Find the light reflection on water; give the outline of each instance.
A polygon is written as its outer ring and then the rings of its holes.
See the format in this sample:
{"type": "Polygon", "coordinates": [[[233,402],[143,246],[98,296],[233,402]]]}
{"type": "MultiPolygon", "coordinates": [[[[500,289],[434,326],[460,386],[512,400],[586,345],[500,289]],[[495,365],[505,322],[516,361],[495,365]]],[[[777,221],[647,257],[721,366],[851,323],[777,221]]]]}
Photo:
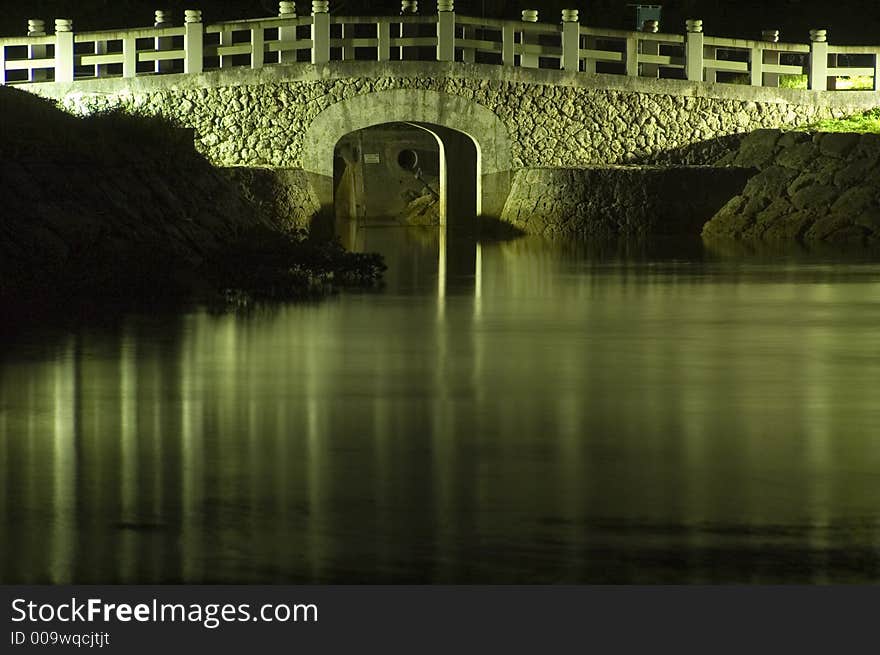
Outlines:
{"type": "Polygon", "coordinates": [[[136,315],[73,329],[43,328],[7,340],[0,361],[0,582],[774,582],[879,581],[880,571],[880,331],[880,265],[867,258],[750,256],[683,244],[666,248],[561,246],[533,239],[479,244],[426,231],[382,228],[356,234],[359,247],[384,251],[391,266],[383,292],[350,293],[319,303],[259,309],[248,315],[218,315],[202,310],[166,315],[136,315]]]}

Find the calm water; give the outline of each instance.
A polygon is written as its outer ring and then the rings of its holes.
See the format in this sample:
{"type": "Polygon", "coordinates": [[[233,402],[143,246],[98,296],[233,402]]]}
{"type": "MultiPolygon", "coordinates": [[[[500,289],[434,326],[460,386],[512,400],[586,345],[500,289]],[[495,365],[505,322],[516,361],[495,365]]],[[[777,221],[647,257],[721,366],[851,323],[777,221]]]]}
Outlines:
{"type": "Polygon", "coordinates": [[[318,303],[257,310],[247,315],[217,315],[201,309],[169,314],[129,315],[87,325],[32,329],[3,337],[0,357],[0,582],[779,582],[880,581],[880,263],[867,256],[748,255],[704,249],[703,245],[567,247],[532,239],[490,244],[445,241],[437,232],[386,228],[357,233],[360,247],[384,251],[391,268],[384,291],[346,294],[318,303]]]}

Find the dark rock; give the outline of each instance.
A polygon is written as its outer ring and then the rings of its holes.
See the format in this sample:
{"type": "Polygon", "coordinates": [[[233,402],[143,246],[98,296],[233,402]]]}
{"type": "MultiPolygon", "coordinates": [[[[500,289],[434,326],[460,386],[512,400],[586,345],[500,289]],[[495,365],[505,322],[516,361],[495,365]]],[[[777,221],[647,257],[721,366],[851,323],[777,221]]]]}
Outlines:
{"type": "Polygon", "coordinates": [[[815,212],[820,215],[827,211],[839,195],[840,191],[832,186],[820,184],[816,184],[803,187],[791,196],[793,206],[800,210],[809,210],[815,212]]]}
{"type": "Polygon", "coordinates": [[[800,143],[812,140],[810,134],[805,132],[792,131],[790,132],[786,132],[782,134],[777,143],[777,147],[780,149],[785,149],[800,143]]]}
{"type": "Polygon", "coordinates": [[[836,214],[830,214],[815,221],[809,229],[804,235],[805,240],[824,240],[834,233],[850,225],[850,219],[836,214]]]}
{"type": "Polygon", "coordinates": [[[806,169],[809,164],[819,156],[818,150],[812,142],[802,142],[782,150],[777,156],[775,160],[776,164],[782,166],[799,171],[806,169]]]}
{"type": "Polygon", "coordinates": [[[880,236],[880,207],[876,205],[867,207],[854,216],[853,220],[855,224],[862,226],[868,229],[878,236],[880,236]]]}
{"type": "Polygon", "coordinates": [[[749,197],[758,197],[775,198],[788,187],[789,183],[797,176],[797,172],[789,168],[774,165],[766,168],[750,179],[743,191],[743,195],[749,197]]]}
{"type": "Polygon", "coordinates": [[[760,129],[752,132],[743,140],[734,161],[737,166],[762,168],[772,161],[776,152],[776,147],[781,135],[781,131],[776,129],[760,129]]]}
{"type": "Polygon", "coordinates": [[[861,138],[861,134],[849,133],[828,133],[822,135],[819,141],[819,149],[823,155],[832,157],[841,158],[845,157],[858,145],[861,138]]]}
{"type": "Polygon", "coordinates": [[[834,213],[843,215],[847,215],[854,218],[873,207],[877,207],[877,189],[864,186],[855,186],[842,193],[833,204],[831,208],[834,213]]]}
{"type": "Polygon", "coordinates": [[[798,211],[793,213],[781,216],[774,220],[765,223],[765,228],[761,235],[766,240],[799,240],[810,226],[815,222],[815,217],[811,212],[798,211]]]}

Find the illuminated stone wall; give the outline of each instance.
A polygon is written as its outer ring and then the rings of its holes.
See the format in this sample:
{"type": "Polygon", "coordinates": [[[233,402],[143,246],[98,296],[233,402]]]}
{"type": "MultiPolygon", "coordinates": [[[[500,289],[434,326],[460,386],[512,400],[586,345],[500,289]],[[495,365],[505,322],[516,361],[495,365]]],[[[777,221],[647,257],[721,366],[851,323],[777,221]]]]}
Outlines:
{"type": "MultiPolygon", "coordinates": [[[[164,76],[30,86],[32,90],[61,100],[64,106],[79,113],[120,105],[172,117],[195,129],[198,147],[219,165],[233,166],[301,167],[303,148],[314,118],[333,104],[359,96],[397,89],[432,90],[474,103],[493,112],[506,127],[511,145],[511,169],[551,166],[574,167],[631,162],[716,137],[763,128],[804,126],[820,119],[843,116],[880,105],[880,94],[870,92],[824,93],[733,85],[706,85],[682,81],[581,74],[489,66],[419,62],[350,62],[319,66],[270,67],[256,71],[236,69],[189,76],[164,76]]],[[[332,152],[335,143],[322,144],[332,152]]]]}

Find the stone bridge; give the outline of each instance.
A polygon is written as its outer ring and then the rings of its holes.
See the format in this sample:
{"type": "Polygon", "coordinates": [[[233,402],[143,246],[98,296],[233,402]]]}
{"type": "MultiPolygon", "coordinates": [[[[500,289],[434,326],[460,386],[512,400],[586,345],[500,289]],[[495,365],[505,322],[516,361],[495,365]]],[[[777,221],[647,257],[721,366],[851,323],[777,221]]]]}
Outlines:
{"type": "Polygon", "coordinates": [[[559,24],[538,23],[536,11],[524,11],[522,22],[458,16],[449,2],[440,2],[436,14],[354,18],[329,15],[327,2],[312,2],[312,16],[298,17],[292,2],[281,2],[279,17],[213,25],[203,25],[200,12],[187,10],[183,26],[173,26],[160,11],[152,28],[74,34],[70,20],[57,20],[55,35],[45,36],[41,21],[32,21],[29,37],[0,39],[0,80],[57,100],[71,111],[84,114],[119,107],[167,117],[194,130],[197,147],[218,165],[303,169],[321,206],[329,212],[334,198],[334,150],[346,135],[380,124],[411,124],[431,132],[441,148],[441,200],[460,212],[500,216],[517,171],[550,167],[580,168],[650,161],[666,152],[757,128],[798,127],[880,106],[877,88],[880,47],[829,46],[824,30],[812,30],[810,44],[781,43],[776,32],[754,41],[707,37],[699,20],[688,21],[685,34],[664,34],[647,22],[642,31],[603,30],[579,24],[577,10],[565,10],[559,24]],[[867,78],[874,89],[837,91],[848,78],[867,78]],[[806,89],[779,88],[784,76],[805,80],[806,89]],[[446,194],[447,188],[474,188],[465,194],[446,194]]]}

